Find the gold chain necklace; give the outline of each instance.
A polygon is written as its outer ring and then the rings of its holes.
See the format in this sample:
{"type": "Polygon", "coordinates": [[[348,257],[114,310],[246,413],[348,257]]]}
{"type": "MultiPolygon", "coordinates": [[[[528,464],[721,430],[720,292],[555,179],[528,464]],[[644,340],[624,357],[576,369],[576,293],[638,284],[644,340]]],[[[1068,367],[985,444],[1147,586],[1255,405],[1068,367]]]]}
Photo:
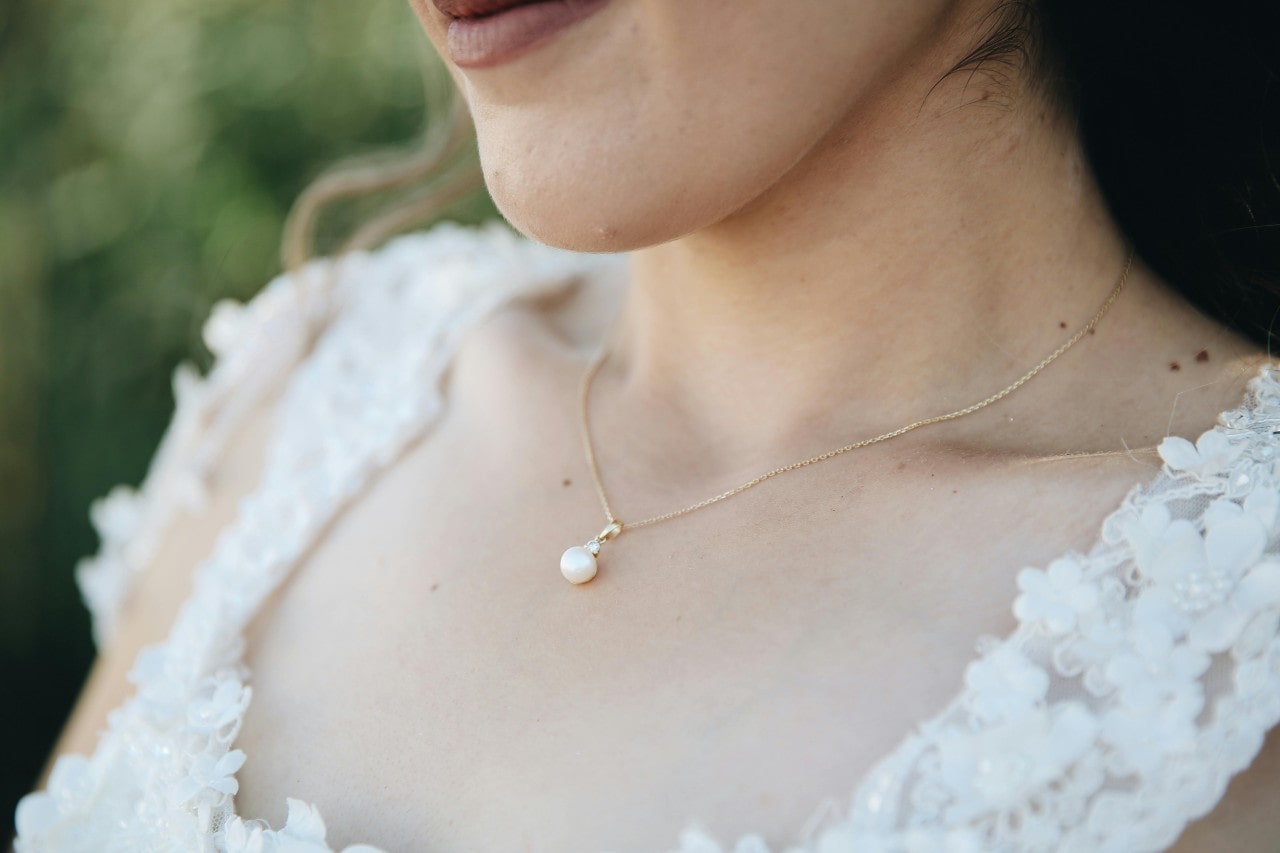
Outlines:
{"type": "Polygon", "coordinates": [[[1104,303],[1088,322],[1055,350],[1010,385],[979,402],[955,411],[919,420],[889,432],[849,444],[810,458],[771,470],[737,487],[679,510],[625,524],[615,516],[606,497],[591,441],[587,401],[592,380],[607,356],[607,347],[602,346],[584,375],[580,396],[580,421],[586,457],[608,524],[603,530],[584,545],[569,547],[561,557],[561,571],[565,578],[575,584],[583,584],[595,577],[598,566],[597,558],[603,545],[623,532],[674,518],[732,497],[774,476],[832,458],[841,454],[888,440],[924,426],[956,419],[975,412],[1008,396],[1043,370],[1093,329],[1115,302],[1128,277],[1134,250],[1130,246],[1123,270],[1117,283],[1104,303]]]}

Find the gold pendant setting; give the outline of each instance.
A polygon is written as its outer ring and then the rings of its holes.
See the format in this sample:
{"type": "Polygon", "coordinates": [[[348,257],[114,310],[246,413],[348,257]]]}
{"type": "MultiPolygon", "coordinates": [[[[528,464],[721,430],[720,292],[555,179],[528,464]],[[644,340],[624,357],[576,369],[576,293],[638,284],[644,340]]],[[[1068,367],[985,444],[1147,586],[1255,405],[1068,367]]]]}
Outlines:
{"type": "Polygon", "coordinates": [[[597,558],[604,543],[616,537],[622,530],[621,522],[613,521],[596,536],[583,545],[570,547],[563,553],[560,563],[561,571],[566,580],[576,585],[586,583],[596,576],[598,568],[597,558]]]}

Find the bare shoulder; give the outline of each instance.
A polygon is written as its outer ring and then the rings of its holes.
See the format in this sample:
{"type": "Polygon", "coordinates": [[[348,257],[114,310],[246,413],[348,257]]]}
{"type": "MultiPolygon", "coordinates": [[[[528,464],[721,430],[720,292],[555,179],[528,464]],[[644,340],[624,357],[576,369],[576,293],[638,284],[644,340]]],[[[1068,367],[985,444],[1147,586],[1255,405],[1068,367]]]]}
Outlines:
{"type": "Polygon", "coordinates": [[[1240,406],[1249,382],[1271,358],[1264,348],[1246,335],[1201,312],[1166,284],[1145,286],[1136,296],[1114,350],[1108,353],[1109,371],[1101,364],[1095,365],[1088,382],[1113,382],[1125,390],[1113,400],[1135,414],[1134,420],[1125,424],[1127,437],[1139,443],[1146,437],[1154,445],[1167,435],[1194,438],[1214,424],[1219,414],[1240,406]]]}
{"type": "Polygon", "coordinates": [[[209,475],[209,500],[200,514],[179,512],[163,536],[151,560],[137,578],[119,618],[115,634],[99,653],[36,786],[44,789],[56,758],[65,754],[91,754],[106,723],[107,715],[125,701],[134,690],[127,677],[141,648],[165,639],[178,611],[192,590],[193,570],[211,550],[218,535],[234,518],[238,502],[257,484],[274,419],[273,395],[265,394],[257,408],[240,423],[209,475]]]}

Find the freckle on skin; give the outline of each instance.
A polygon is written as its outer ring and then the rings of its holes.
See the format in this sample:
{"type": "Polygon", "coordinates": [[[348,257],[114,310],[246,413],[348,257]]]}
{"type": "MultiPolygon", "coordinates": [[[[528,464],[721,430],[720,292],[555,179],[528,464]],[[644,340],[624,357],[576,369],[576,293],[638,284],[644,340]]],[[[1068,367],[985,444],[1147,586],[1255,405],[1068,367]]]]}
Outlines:
{"type": "Polygon", "coordinates": [[[1208,362],[1210,358],[1210,353],[1206,350],[1201,350],[1195,357],[1196,361],[1201,363],[1208,362]]]}
{"type": "Polygon", "coordinates": [[[1169,364],[1170,370],[1175,372],[1181,370],[1180,362],[1174,361],[1169,364]]]}
{"type": "Polygon", "coordinates": [[[562,482],[563,486],[567,487],[571,485],[571,480],[567,478],[565,478],[562,482]]]}
{"type": "Polygon", "coordinates": [[[434,591],[433,592],[437,590],[439,585],[438,583],[434,583],[430,588],[430,591],[434,591]]]}
{"type": "Polygon", "coordinates": [[[1058,326],[1062,329],[1066,329],[1068,324],[1064,321],[1060,321],[1058,326]]]}

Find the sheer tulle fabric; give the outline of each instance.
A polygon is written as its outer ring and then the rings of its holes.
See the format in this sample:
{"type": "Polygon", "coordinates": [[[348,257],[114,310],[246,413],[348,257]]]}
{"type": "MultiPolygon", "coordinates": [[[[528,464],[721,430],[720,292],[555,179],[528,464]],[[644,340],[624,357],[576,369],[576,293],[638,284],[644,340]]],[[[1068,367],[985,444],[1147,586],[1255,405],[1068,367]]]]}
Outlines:
{"type": "MultiPolygon", "coordinates": [[[[1266,367],[1252,380],[1246,400],[1194,443],[1167,437],[1160,448],[1164,469],[1108,516],[1092,549],[1021,571],[1010,596],[1019,627],[1007,638],[982,637],[959,696],[897,746],[862,780],[850,779],[851,796],[819,803],[801,838],[775,852],[910,851],[1148,851],[1170,847],[1187,823],[1213,809],[1231,777],[1249,764],[1280,717],[1280,475],[1280,374],[1266,367]]],[[[295,289],[316,293],[331,261],[274,280],[248,304],[220,303],[204,328],[217,364],[204,378],[185,365],[175,373],[176,412],[141,488],[118,487],[91,508],[102,546],[76,573],[100,644],[108,641],[137,571],[146,564],[176,508],[201,506],[205,477],[227,434],[274,381],[288,375],[263,479],[197,572],[194,589],[165,641],[140,652],[129,677],[137,690],[110,718],[92,756],[60,757],[45,791],[32,792],[17,806],[18,851],[330,851],[320,807],[289,798],[287,823],[279,829],[235,813],[236,774],[247,758],[235,743],[253,688],[242,658],[244,628],[325,524],[359,495],[370,478],[431,425],[443,405],[442,379],[463,332],[510,298],[562,289],[582,276],[623,276],[622,258],[566,253],[527,242],[496,224],[479,229],[444,225],[341,260],[329,327],[306,358],[295,289]]],[[[679,853],[765,853],[771,849],[755,834],[721,844],[691,821],[671,847],[679,853]]],[[[371,853],[373,846],[354,845],[345,853],[371,853]]]]}

